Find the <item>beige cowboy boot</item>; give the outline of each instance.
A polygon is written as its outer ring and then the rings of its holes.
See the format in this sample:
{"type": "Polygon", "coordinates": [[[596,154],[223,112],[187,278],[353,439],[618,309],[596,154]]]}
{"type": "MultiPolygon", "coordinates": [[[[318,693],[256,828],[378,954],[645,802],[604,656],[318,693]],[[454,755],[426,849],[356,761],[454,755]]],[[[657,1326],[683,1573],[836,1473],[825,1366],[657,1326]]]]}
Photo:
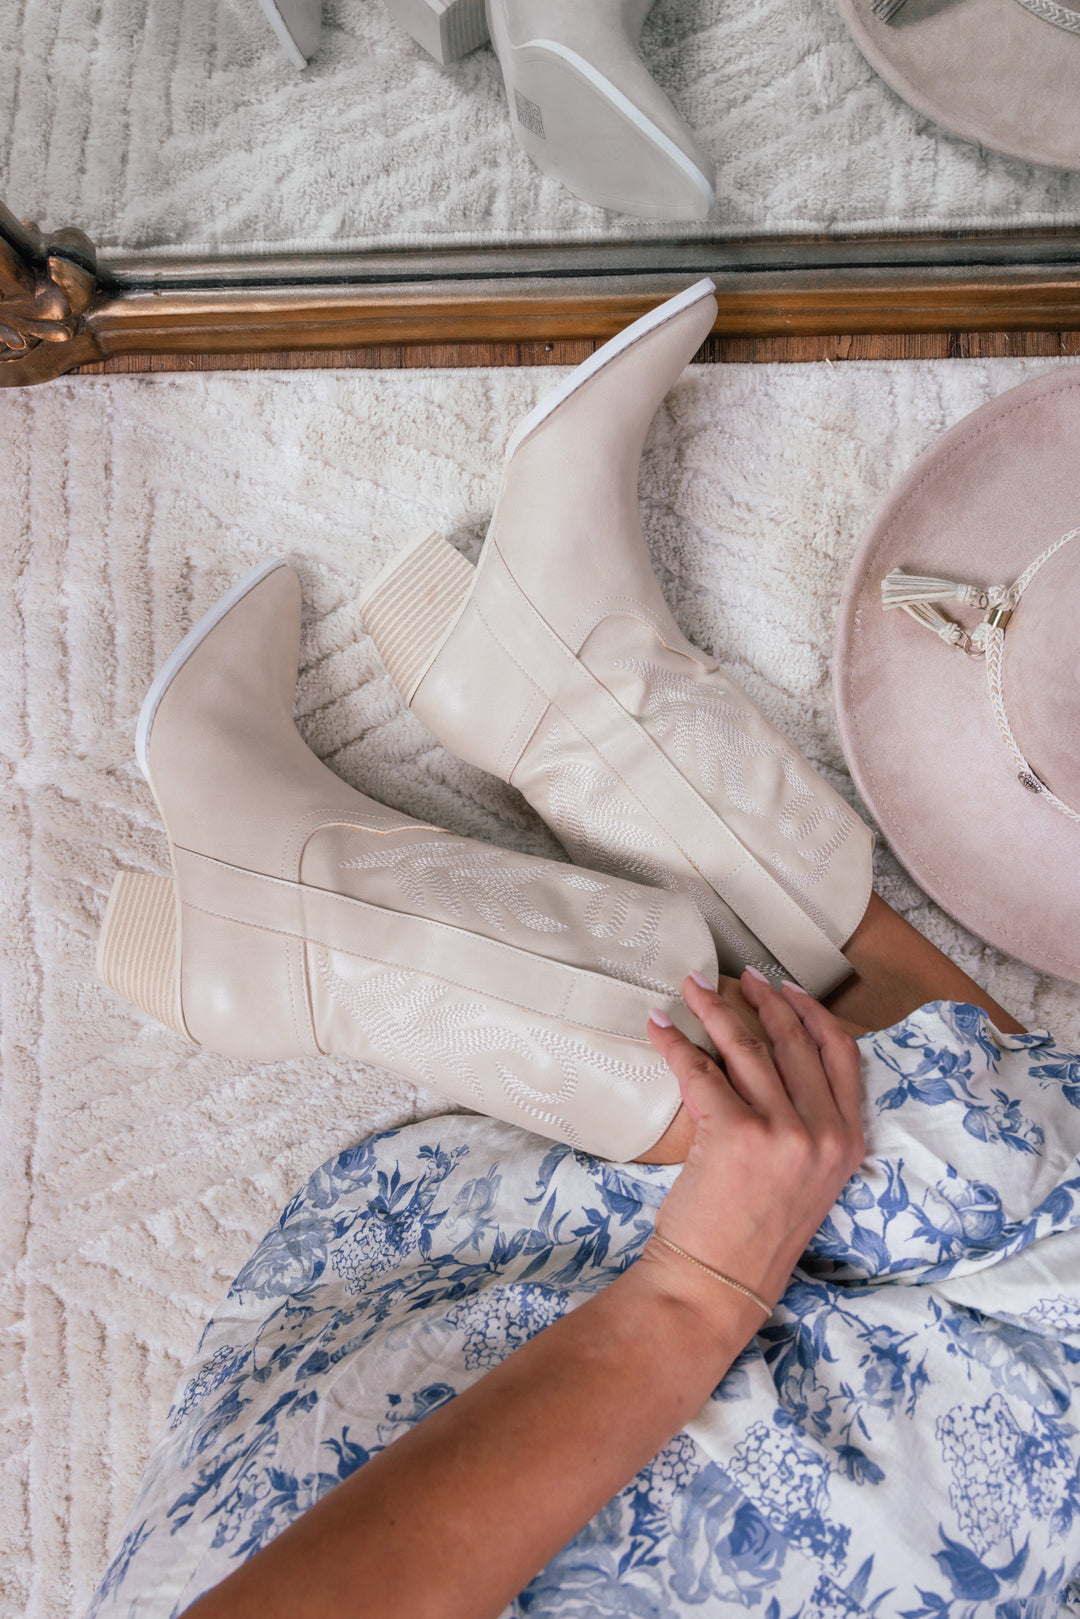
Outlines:
{"type": "Polygon", "coordinates": [[[686,893],[711,926],[724,973],[752,965],[773,977],[791,977],[816,996],[825,995],[851,972],[841,949],[863,915],[871,889],[872,833],[712,659],[688,642],[672,618],[649,562],[637,502],[638,465],[646,431],[663,397],[712,328],[716,308],[711,281],[702,281],[653,311],[599,350],[521,423],[510,440],[497,504],[477,568],[437,536],[427,536],[396,559],[362,594],[362,616],[405,702],[445,746],[518,788],[579,863],[686,893]]]}
{"type": "Polygon", "coordinates": [[[714,169],[687,125],[648,70],[638,48],[643,24],[654,0],[486,0],[486,10],[479,0],[386,0],[392,14],[440,63],[455,60],[490,37],[502,70],[513,132],[519,145],[536,164],[587,203],[641,217],[660,220],[705,219],[715,202],[714,169]]]}
{"type": "Polygon", "coordinates": [[[167,662],[144,703],[135,740],[138,760],[155,794],[170,840],[172,879],[124,872],[115,879],[99,941],[98,970],[105,982],[195,1044],[254,1061],[337,1053],[389,1068],[466,1106],[609,1158],[627,1160],[645,1152],[663,1133],[679,1106],[678,1085],[646,1039],[648,1011],[658,1005],[697,1042],[704,1032],[681,1002],[679,985],[691,968],[715,979],[715,954],[707,930],[683,897],[457,837],[377,804],[341,781],[310,752],[292,721],[302,607],[299,581],[287,566],[275,561],[251,573],[196,625],[167,662]]]}

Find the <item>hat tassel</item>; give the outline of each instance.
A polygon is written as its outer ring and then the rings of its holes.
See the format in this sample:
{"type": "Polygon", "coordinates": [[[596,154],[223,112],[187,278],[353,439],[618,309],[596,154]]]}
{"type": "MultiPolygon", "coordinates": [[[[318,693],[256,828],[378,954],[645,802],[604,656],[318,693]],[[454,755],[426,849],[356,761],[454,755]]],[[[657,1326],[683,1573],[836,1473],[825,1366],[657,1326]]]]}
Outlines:
{"type": "MultiPolygon", "coordinates": [[[[911,575],[899,569],[892,571],[881,583],[882,608],[887,609],[898,607],[909,610],[917,605],[954,599],[966,605],[985,609],[989,604],[988,593],[976,586],[938,578],[911,575]]],[[[924,622],[931,622],[919,614],[912,614],[924,622]]]]}

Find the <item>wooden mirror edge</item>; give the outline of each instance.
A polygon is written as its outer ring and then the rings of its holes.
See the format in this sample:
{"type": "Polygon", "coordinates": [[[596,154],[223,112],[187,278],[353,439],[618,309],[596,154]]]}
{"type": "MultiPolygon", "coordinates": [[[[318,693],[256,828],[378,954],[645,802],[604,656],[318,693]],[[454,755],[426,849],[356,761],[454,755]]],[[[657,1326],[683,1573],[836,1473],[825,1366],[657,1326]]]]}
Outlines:
{"type": "Polygon", "coordinates": [[[215,355],[258,365],[260,356],[314,355],[383,348],[546,345],[602,341],[699,275],[712,274],[720,308],[712,339],[768,344],[778,340],[964,333],[1069,333],[1080,331],[1080,231],[960,232],[872,238],[747,239],[731,243],[610,244],[271,256],[265,258],[96,255],[88,237],[74,229],[47,235],[21,223],[0,203],[0,386],[21,386],[54,379],[80,367],[137,369],[140,356],[162,369],[171,357],[209,370],[215,355]]]}

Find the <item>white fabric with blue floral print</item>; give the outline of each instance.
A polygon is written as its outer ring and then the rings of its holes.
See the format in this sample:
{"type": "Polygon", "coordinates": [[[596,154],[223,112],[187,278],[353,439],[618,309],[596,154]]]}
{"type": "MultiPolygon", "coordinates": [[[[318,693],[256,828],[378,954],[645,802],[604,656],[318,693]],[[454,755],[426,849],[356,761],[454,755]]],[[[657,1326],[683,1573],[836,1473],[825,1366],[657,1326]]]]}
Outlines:
{"type": "MultiPolygon", "coordinates": [[[[647,1619],[756,1612],[764,1619],[1034,1619],[1080,1612],[1080,1060],[1043,1033],[1002,1037],[972,1005],[933,1003],[891,1029],[862,1039],[867,1155],[815,1237],[780,1304],[696,1418],[540,1573],[506,1612],[518,1619],[647,1619]]],[[[602,1287],[640,1252],[677,1168],[607,1164],[488,1119],[450,1115],[370,1139],[325,1164],[292,1199],[209,1323],[147,1467],[123,1542],[92,1603],[88,1619],[163,1619],[181,1612],[365,1461],[548,1324],[602,1287]]]]}

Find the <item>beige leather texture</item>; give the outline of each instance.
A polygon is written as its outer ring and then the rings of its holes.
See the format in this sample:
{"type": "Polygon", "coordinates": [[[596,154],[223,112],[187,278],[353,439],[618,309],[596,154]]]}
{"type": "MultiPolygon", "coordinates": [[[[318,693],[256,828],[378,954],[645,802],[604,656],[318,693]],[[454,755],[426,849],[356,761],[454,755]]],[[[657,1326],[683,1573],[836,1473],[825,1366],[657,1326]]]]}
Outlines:
{"type": "MultiPolygon", "coordinates": [[[[511,452],[471,593],[462,604],[456,572],[449,626],[440,639],[431,639],[431,603],[419,596],[416,613],[427,648],[427,668],[403,694],[421,720],[447,747],[519,788],[577,860],[687,894],[711,927],[722,971],[738,973],[747,963],[824,995],[851,971],[840,949],[863,916],[871,888],[872,833],[710,658],[689,643],[675,624],[651,567],[638,513],[637,473],[644,437],[661,400],[712,326],[716,301],[705,292],[690,301],[673,299],[674,313],[650,327],[566,393],[511,452]]],[[[392,600],[394,645],[401,639],[404,604],[386,573],[362,597],[362,609],[378,645],[392,600]]],[[[415,552],[402,565],[419,576],[415,552]]]]}
{"type": "Polygon", "coordinates": [[[180,982],[183,1021],[193,1040],[220,1052],[261,1060],[333,1052],[394,1069],[463,1104],[612,1159],[628,1160],[655,1144],[679,1106],[678,1086],[645,1036],[649,1008],[659,1006],[697,1042],[706,1037],[681,1000],[681,980],[692,969],[715,978],[715,954],[707,929],[684,897],[454,836],[374,803],[333,775],[307,748],[293,724],[292,705],[300,635],[300,588],[294,573],[282,565],[261,576],[200,638],[155,701],[146,749],[149,778],[168,830],[180,913],[180,982]]]}

